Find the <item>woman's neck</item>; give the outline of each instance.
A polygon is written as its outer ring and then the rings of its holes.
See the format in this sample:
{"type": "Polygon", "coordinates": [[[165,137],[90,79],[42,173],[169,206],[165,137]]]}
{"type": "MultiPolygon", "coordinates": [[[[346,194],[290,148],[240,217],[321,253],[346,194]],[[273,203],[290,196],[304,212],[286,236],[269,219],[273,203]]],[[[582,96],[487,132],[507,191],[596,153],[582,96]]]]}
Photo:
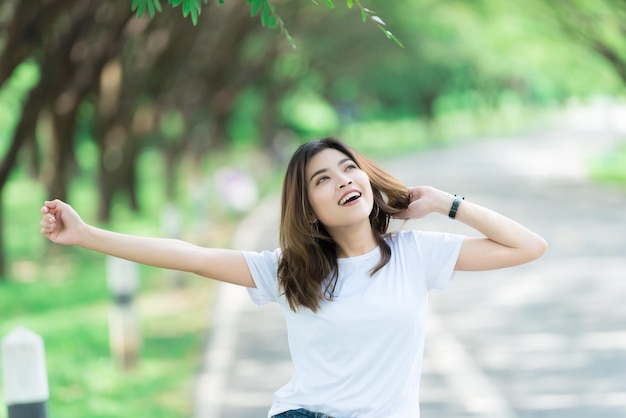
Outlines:
{"type": "Polygon", "coordinates": [[[353,257],[365,254],[371,251],[378,246],[375,236],[370,224],[368,224],[358,227],[344,228],[337,230],[329,231],[330,234],[337,246],[337,258],[346,258],[353,257]]]}

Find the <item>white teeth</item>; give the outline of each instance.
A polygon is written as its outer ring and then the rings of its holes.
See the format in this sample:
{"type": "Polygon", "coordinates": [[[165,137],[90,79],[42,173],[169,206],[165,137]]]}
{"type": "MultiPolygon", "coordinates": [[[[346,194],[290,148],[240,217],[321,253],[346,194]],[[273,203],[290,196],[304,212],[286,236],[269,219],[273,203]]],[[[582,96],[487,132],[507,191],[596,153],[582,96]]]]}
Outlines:
{"type": "Polygon", "coordinates": [[[361,194],[357,192],[351,192],[342,198],[339,203],[341,205],[343,205],[353,198],[357,198],[361,196],[361,194]]]}

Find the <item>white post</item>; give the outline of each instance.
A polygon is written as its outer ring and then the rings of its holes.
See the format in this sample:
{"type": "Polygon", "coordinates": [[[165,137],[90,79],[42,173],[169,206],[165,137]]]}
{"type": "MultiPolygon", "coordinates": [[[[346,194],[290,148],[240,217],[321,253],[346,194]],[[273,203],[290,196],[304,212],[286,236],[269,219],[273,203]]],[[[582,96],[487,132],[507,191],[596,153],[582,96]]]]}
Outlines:
{"type": "Polygon", "coordinates": [[[133,308],[132,302],[139,286],[139,273],[137,264],[123,259],[112,257],[107,257],[107,281],[115,303],[112,307],[109,318],[109,335],[111,351],[121,369],[130,369],[136,365],[140,346],[140,336],[137,316],[133,308]]]}
{"type": "Polygon", "coordinates": [[[130,304],[139,287],[139,274],[137,264],[123,259],[108,256],[107,259],[107,280],[108,286],[118,305],[123,305],[130,304]]]}
{"type": "Polygon", "coordinates": [[[47,402],[49,398],[49,392],[43,339],[38,335],[22,327],[18,327],[5,337],[2,341],[2,372],[5,402],[8,408],[8,418],[47,418],[47,402]]]}

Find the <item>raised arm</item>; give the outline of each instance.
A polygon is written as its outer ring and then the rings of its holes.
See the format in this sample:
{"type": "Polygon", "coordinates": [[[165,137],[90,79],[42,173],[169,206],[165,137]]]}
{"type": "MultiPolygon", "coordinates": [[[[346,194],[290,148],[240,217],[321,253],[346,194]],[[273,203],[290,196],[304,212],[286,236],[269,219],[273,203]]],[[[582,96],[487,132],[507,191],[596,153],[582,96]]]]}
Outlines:
{"type": "MultiPolygon", "coordinates": [[[[498,213],[463,199],[459,205],[455,219],[471,227],[485,236],[481,238],[465,237],[455,268],[459,271],[474,271],[495,269],[514,266],[531,261],[539,257],[545,252],[547,245],[545,240],[534,232],[514,221],[498,213]]],[[[411,202],[408,209],[396,217],[407,219],[414,218],[420,218],[430,213],[436,212],[448,217],[454,198],[451,194],[428,186],[409,187],[411,202]]]]}
{"type": "Polygon", "coordinates": [[[255,287],[250,271],[241,252],[228,249],[214,249],[201,247],[178,239],[156,238],[124,234],[109,231],[86,224],[71,206],[59,200],[45,202],[42,208],[41,233],[53,242],[66,245],[75,245],[105,254],[156,267],[190,272],[206,277],[247,287],[255,287]]]}

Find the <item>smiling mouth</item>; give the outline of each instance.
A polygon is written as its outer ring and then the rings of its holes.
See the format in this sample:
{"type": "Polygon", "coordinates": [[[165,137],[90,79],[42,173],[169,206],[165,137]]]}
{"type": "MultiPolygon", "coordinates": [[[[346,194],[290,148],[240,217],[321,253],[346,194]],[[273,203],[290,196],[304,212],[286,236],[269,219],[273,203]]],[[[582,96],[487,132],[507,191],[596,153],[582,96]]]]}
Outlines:
{"type": "Polygon", "coordinates": [[[344,205],[353,201],[361,197],[361,194],[357,192],[351,192],[343,197],[339,202],[339,205],[343,206],[344,205]]]}

